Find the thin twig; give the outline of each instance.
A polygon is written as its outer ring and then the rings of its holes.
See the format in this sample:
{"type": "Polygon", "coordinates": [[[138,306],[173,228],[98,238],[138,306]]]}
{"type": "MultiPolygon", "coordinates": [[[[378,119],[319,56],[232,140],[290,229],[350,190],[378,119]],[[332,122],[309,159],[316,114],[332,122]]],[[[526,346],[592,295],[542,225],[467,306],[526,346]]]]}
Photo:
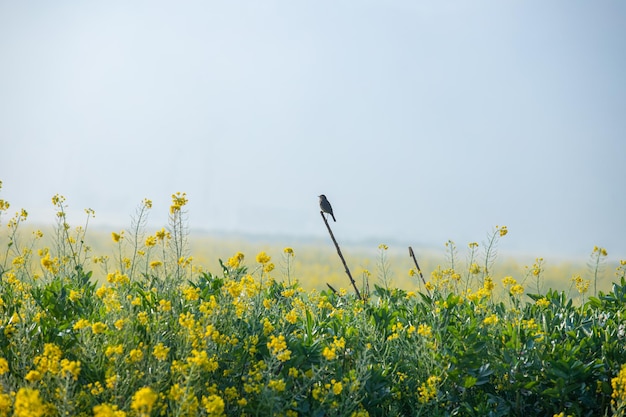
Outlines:
{"type": "Polygon", "coordinates": [[[362,299],[360,293],[354,280],[351,274],[337,242],[334,236],[327,220],[325,216],[324,217],[324,212],[320,211],[320,213],[325,223],[330,235],[333,242],[337,250],[339,256],[344,266],[346,272],[349,278],[357,296],[360,299],[362,299]]]}
{"type": "Polygon", "coordinates": [[[428,293],[429,297],[431,295],[424,278],[420,268],[417,261],[413,250],[411,246],[409,246],[409,254],[412,258],[414,262],[417,269],[417,271],[421,279],[424,284],[425,288],[428,293]]]}

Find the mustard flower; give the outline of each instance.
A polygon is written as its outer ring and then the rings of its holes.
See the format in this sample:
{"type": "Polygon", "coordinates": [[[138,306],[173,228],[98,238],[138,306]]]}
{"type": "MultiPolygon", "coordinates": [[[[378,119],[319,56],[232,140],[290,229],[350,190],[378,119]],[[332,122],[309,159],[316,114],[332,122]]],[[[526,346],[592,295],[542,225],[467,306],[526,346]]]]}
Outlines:
{"type": "Polygon", "coordinates": [[[549,307],[551,303],[544,297],[539,299],[538,299],[535,304],[540,307],[546,308],[544,307],[549,307]]]}
{"type": "Polygon", "coordinates": [[[227,264],[229,267],[234,268],[238,268],[243,260],[244,260],[244,254],[241,252],[237,252],[234,256],[228,259],[227,264]]]}
{"type": "Polygon", "coordinates": [[[284,253],[288,255],[293,256],[295,255],[294,250],[290,247],[285,247],[283,250],[284,253]]]}
{"type": "Polygon", "coordinates": [[[271,257],[266,254],[267,253],[263,251],[258,254],[257,253],[256,260],[257,262],[264,265],[268,263],[271,259],[271,257]]]}
{"type": "Polygon", "coordinates": [[[202,398],[202,405],[205,410],[210,417],[220,417],[224,415],[225,404],[223,399],[217,395],[209,395],[208,397],[204,396],[202,398]]]}
{"type": "Polygon", "coordinates": [[[111,233],[112,239],[115,243],[119,243],[123,238],[124,233],[123,231],[118,234],[119,233],[113,232],[111,233]]]}
{"type": "Polygon", "coordinates": [[[130,362],[138,362],[142,360],[144,356],[143,351],[140,349],[132,349],[129,353],[127,361],[130,362]]]}
{"type": "Polygon", "coordinates": [[[153,356],[160,361],[164,361],[167,357],[168,354],[170,350],[170,348],[165,346],[163,343],[159,343],[154,347],[153,352],[153,356]]]}
{"type": "Polygon", "coordinates": [[[186,197],[186,193],[176,192],[178,193],[172,194],[172,204],[170,207],[170,213],[173,214],[180,212],[181,208],[187,204],[188,200],[186,197]]]}
{"type": "Polygon", "coordinates": [[[13,417],[39,417],[45,415],[46,409],[38,391],[30,388],[20,388],[15,397],[13,417]]]}
{"type": "Polygon", "coordinates": [[[6,374],[9,370],[9,366],[8,361],[4,358],[0,358],[0,375],[6,374]]]}
{"type": "Polygon", "coordinates": [[[108,327],[105,323],[99,322],[97,322],[92,325],[92,330],[93,334],[100,334],[105,332],[108,328],[108,327]]]}
{"type": "Polygon", "coordinates": [[[343,386],[341,382],[338,382],[333,380],[332,383],[332,391],[334,395],[340,395],[343,390],[343,386]]]}
{"type": "Polygon", "coordinates": [[[418,327],[417,333],[422,336],[425,337],[430,337],[432,334],[432,328],[428,325],[424,324],[420,324],[418,327]]]}
{"type": "Polygon", "coordinates": [[[137,390],[133,396],[132,395],[131,409],[134,410],[137,415],[142,416],[149,416],[158,398],[158,394],[149,387],[144,387],[137,390]]]}
{"type": "Polygon", "coordinates": [[[25,379],[25,380],[32,383],[37,382],[41,380],[42,376],[41,372],[40,372],[36,370],[31,370],[26,374],[25,379]]]}
{"type": "Polygon", "coordinates": [[[81,365],[80,361],[70,361],[67,359],[63,359],[61,362],[61,372],[71,377],[74,381],[78,381],[78,376],[81,370],[81,365]]]}
{"type": "Polygon", "coordinates": [[[117,405],[110,405],[105,403],[105,404],[96,405],[93,408],[94,417],[126,417],[126,412],[122,411],[118,409],[117,405]]]}

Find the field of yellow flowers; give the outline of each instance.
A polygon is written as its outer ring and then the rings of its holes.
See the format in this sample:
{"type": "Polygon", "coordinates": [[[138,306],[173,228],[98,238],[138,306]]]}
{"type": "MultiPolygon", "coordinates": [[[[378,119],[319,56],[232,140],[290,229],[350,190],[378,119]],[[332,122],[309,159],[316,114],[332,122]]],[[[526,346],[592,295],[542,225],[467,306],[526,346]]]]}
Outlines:
{"type": "MultiPolygon", "coordinates": [[[[415,290],[397,289],[383,279],[375,283],[365,271],[357,280],[362,298],[346,290],[305,290],[291,272],[297,252],[287,246],[276,260],[263,251],[250,258],[239,251],[220,262],[216,272],[203,271],[195,265],[189,246],[185,213],[186,195],[178,192],[172,196],[168,226],[149,234],[142,227],[152,202],[143,200],[129,230],[111,234],[117,250],[110,256],[94,256],[88,244],[87,227],[95,212],[86,209],[86,224],[74,228],[67,223],[65,198],[57,195],[51,199],[56,209],[56,225],[45,247],[43,233],[35,231],[23,237],[19,229],[29,214],[21,209],[5,223],[0,246],[0,416],[382,416],[523,416],[527,415],[572,416],[624,415],[626,408],[626,261],[617,267],[614,287],[605,293],[593,289],[606,250],[597,247],[592,251],[590,278],[574,277],[575,300],[559,290],[530,293],[514,277],[492,277],[493,248],[508,229],[498,226],[484,247],[470,245],[470,262],[463,268],[452,256],[448,268],[437,267],[421,281],[419,269],[413,269],[415,290]],[[103,279],[95,279],[91,271],[104,270],[103,279]]],[[[540,259],[527,271],[530,280],[541,280],[542,264],[540,259]]],[[[9,203],[0,199],[0,223],[9,212],[9,203]]],[[[380,263],[384,269],[386,246],[380,245],[380,263]]]]}

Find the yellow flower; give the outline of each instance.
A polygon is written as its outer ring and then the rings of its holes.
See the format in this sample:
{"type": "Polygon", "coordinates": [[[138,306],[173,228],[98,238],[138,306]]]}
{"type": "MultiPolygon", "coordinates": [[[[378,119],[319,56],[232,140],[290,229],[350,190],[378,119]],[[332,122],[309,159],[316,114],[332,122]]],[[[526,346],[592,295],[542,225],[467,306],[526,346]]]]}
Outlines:
{"type": "Polygon", "coordinates": [[[341,382],[334,382],[334,379],[333,381],[332,390],[334,395],[340,395],[343,389],[343,386],[341,382]]]}
{"type": "Polygon", "coordinates": [[[497,315],[495,314],[490,315],[492,316],[485,317],[484,321],[483,319],[483,324],[488,325],[493,325],[497,323],[499,319],[497,315]]]}
{"type": "Polygon", "coordinates": [[[149,416],[158,398],[158,394],[148,387],[141,388],[133,395],[131,405],[131,409],[135,411],[139,416],[149,416]]]}
{"type": "Polygon", "coordinates": [[[244,258],[244,254],[241,252],[237,252],[236,254],[227,261],[227,265],[232,268],[238,268],[240,265],[244,258]]]}
{"type": "Polygon", "coordinates": [[[150,262],[150,268],[154,269],[163,265],[164,264],[160,261],[157,260],[155,261],[150,262]]]}
{"type": "Polygon", "coordinates": [[[176,192],[178,193],[173,194],[172,197],[172,204],[170,207],[170,214],[174,214],[180,211],[182,207],[186,205],[188,201],[186,197],[186,193],[176,192]]]}
{"type": "Polygon", "coordinates": [[[80,361],[70,361],[64,358],[61,362],[61,372],[70,376],[71,376],[74,381],[77,381],[81,369],[81,365],[80,361]]]}
{"type": "Polygon", "coordinates": [[[219,417],[224,415],[225,404],[223,399],[217,395],[209,395],[208,397],[204,396],[202,398],[202,405],[210,417],[219,417]]]}
{"type": "Polygon", "coordinates": [[[290,359],[291,355],[291,351],[287,349],[287,346],[285,338],[283,335],[276,336],[272,335],[269,342],[267,344],[268,349],[270,349],[271,354],[275,356],[279,361],[284,362],[290,359]]]}
{"type": "Polygon", "coordinates": [[[159,343],[154,347],[153,352],[153,356],[159,360],[160,361],[164,361],[167,357],[168,354],[170,350],[170,348],[162,344],[164,343],[159,343]]]}
{"type": "Polygon", "coordinates": [[[505,236],[508,232],[507,226],[502,226],[500,227],[496,226],[496,227],[499,232],[500,237],[501,237],[505,236]]]}
{"type": "Polygon", "coordinates": [[[263,251],[258,254],[257,253],[256,260],[257,262],[264,265],[264,264],[268,263],[271,259],[271,257],[266,254],[267,253],[263,251]]]}
{"type": "Polygon", "coordinates": [[[430,337],[432,334],[432,328],[429,326],[425,324],[420,324],[418,327],[417,333],[422,336],[426,337],[430,337]]]}
{"type": "Polygon", "coordinates": [[[2,375],[8,372],[9,371],[9,367],[8,362],[5,358],[0,358],[0,375],[2,375]]]}
{"type": "Polygon", "coordinates": [[[284,248],[283,252],[288,255],[292,256],[296,255],[294,253],[294,251],[291,247],[287,247],[285,248],[284,248]]]}
{"type": "Polygon", "coordinates": [[[151,235],[147,237],[145,241],[145,246],[149,248],[155,246],[157,242],[157,238],[155,236],[151,235]]]}
{"type": "Polygon", "coordinates": [[[97,322],[92,325],[92,330],[93,334],[100,334],[105,332],[108,328],[108,327],[105,323],[99,322],[97,322]]]}
{"type": "Polygon", "coordinates": [[[25,379],[30,382],[36,382],[40,380],[41,380],[42,376],[40,372],[36,370],[31,370],[26,374],[25,379]]]}
{"type": "Polygon", "coordinates": [[[137,362],[142,360],[144,355],[143,354],[142,350],[138,349],[134,349],[130,351],[128,359],[129,362],[137,362]]]}
{"type": "Polygon", "coordinates": [[[546,307],[550,306],[551,303],[544,297],[538,300],[537,300],[535,304],[540,307],[546,307]]]}
{"type": "Polygon", "coordinates": [[[124,232],[123,231],[119,234],[115,232],[113,232],[111,233],[112,239],[115,243],[119,243],[122,238],[123,240],[123,236],[124,232]]]}
{"type": "Polygon", "coordinates": [[[519,295],[523,294],[524,290],[524,288],[522,285],[518,284],[511,286],[510,293],[512,295],[519,295]]]}
{"type": "Polygon", "coordinates": [[[379,244],[378,247],[381,250],[388,250],[388,246],[385,244],[379,244]]]}
{"type": "Polygon", "coordinates": [[[117,405],[101,404],[93,407],[94,417],[126,417],[126,413],[118,409],[117,405]]]}
{"type": "Polygon", "coordinates": [[[39,417],[44,415],[46,410],[44,404],[39,395],[39,391],[28,388],[20,388],[15,397],[13,417],[39,417]]]}

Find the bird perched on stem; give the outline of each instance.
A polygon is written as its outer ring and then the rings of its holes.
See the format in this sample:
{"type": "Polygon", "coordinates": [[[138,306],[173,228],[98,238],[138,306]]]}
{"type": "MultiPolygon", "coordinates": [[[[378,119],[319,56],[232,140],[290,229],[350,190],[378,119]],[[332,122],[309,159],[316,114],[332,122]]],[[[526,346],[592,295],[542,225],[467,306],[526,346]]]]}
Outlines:
{"type": "Polygon", "coordinates": [[[322,212],[330,214],[335,222],[336,222],[336,220],[334,216],[332,207],[325,195],[323,195],[323,194],[319,196],[319,200],[320,206],[322,212]]]}

